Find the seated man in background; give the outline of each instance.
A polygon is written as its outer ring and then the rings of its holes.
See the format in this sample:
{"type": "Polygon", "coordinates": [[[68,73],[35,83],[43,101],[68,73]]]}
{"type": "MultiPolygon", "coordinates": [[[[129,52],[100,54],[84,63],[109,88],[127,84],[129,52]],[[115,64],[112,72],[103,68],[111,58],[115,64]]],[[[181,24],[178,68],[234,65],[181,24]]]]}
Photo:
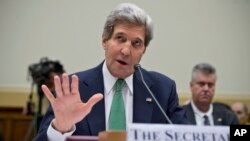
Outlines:
{"type": "Polygon", "coordinates": [[[250,122],[249,119],[250,117],[247,105],[245,103],[241,102],[237,101],[239,102],[235,102],[231,104],[231,109],[237,116],[239,120],[240,124],[248,124],[249,126],[250,122]]]}
{"type": "Polygon", "coordinates": [[[201,125],[224,125],[239,124],[238,120],[235,114],[229,110],[225,107],[217,104],[212,104],[212,102],[215,92],[215,88],[217,77],[215,68],[209,64],[205,63],[200,63],[202,64],[197,64],[193,69],[191,78],[190,87],[192,94],[192,99],[190,103],[186,105],[184,105],[184,108],[187,112],[187,116],[189,120],[192,124],[201,125]]]}

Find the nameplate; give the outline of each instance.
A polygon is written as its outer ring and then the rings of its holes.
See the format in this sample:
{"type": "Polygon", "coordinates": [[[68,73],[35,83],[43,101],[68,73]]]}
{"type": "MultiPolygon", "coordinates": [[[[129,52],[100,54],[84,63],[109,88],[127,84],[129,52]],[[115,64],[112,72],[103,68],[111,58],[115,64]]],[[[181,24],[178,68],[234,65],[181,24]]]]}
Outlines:
{"type": "Polygon", "coordinates": [[[229,126],[206,126],[186,125],[179,125],[159,124],[131,124],[128,126],[127,133],[127,141],[228,141],[230,140],[229,131],[230,131],[229,126]]]}

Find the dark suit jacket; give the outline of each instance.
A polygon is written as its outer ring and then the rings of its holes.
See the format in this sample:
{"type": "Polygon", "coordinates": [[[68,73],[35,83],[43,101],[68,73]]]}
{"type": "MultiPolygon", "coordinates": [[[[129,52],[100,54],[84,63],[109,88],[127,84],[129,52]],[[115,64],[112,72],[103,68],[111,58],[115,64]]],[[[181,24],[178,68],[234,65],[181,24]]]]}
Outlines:
{"type": "MultiPolygon", "coordinates": [[[[184,124],[188,123],[186,118],[185,111],[179,106],[178,101],[178,95],[177,97],[175,82],[169,78],[163,75],[156,72],[151,72],[141,69],[145,80],[149,87],[155,95],[161,105],[173,123],[180,124],[184,124]]],[[[146,99],[151,97],[149,93],[143,84],[141,80],[139,72],[135,71],[133,79],[133,93],[133,123],[168,123],[154,102],[147,102],[146,99]]],[[[81,96],[82,101],[85,102],[95,93],[104,93],[104,85],[102,69],[103,63],[98,66],[92,69],[85,71],[77,73],[76,74],[79,78],[79,89],[81,96]]],[[[98,135],[99,132],[105,130],[105,116],[104,99],[95,105],[89,115],[88,115],[80,122],[76,124],[76,130],[72,135],[98,135]]],[[[46,132],[49,125],[54,117],[54,115],[51,107],[50,106],[42,121],[40,129],[35,139],[36,140],[47,140],[46,132]]]]}
{"type": "MultiPolygon", "coordinates": [[[[222,106],[215,104],[213,104],[213,109],[212,114],[214,122],[214,125],[226,125],[239,124],[239,122],[235,114],[229,110],[222,106]]],[[[191,103],[188,104],[183,106],[184,110],[186,110],[188,119],[191,123],[192,124],[196,125],[196,122],[194,113],[193,109],[191,105],[191,103]]]]}

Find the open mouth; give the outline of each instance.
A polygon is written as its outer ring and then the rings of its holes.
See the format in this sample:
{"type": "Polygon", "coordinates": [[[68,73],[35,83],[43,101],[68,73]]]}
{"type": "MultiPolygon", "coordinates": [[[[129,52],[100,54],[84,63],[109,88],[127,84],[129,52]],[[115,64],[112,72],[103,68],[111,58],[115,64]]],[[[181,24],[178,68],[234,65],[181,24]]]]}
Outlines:
{"type": "Polygon", "coordinates": [[[122,65],[127,65],[127,63],[123,61],[119,60],[117,61],[122,65]]]}

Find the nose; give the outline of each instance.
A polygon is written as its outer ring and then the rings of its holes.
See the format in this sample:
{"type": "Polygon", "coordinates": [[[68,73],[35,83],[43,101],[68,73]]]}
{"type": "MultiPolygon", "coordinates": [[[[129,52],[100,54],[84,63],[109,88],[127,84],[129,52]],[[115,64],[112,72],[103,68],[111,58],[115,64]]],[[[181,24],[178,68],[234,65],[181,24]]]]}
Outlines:
{"type": "Polygon", "coordinates": [[[127,56],[131,54],[131,48],[132,46],[130,42],[128,42],[125,44],[124,45],[121,50],[121,53],[125,56],[127,56]]]}
{"type": "Polygon", "coordinates": [[[205,84],[203,88],[204,88],[204,90],[208,91],[209,89],[209,88],[208,84],[205,84]]]}

